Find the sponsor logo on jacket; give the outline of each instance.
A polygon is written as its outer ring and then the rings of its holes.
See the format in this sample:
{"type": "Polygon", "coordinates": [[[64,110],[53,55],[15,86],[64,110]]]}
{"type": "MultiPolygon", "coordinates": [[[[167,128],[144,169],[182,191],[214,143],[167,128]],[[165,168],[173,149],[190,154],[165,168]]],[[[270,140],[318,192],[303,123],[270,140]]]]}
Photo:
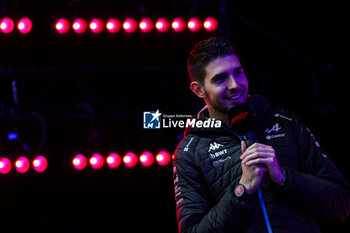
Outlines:
{"type": "Polygon", "coordinates": [[[232,158],[229,156],[225,157],[227,158],[223,158],[221,157],[229,152],[228,151],[227,149],[224,149],[213,153],[210,153],[209,156],[212,160],[214,160],[216,161],[213,161],[213,165],[216,166],[232,158]],[[219,158],[221,158],[223,159],[218,159],[219,158]],[[215,160],[217,159],[219,160],[215,160]]]}
{"type": "Polygon", "coordinates": [[[209,147],[208,152],[212,152],[211,151],[219,149],[221,147],[223,147],[223,145],[216,142],[212,142],[214,143],[210,143],[209,147]]]}
{"type": "Polygon", "coordinates": [[[210,153],[209,156],[211,159],[216,159],[218,157],[223,155],[227,153],[227,149],[223,149],[223,150],[213,153],[210,153]]]}
{"type": "Polygon", "coordinates": [[[278,132],[282,129],[279,125],[279,123],[274,124],[271,128],[268,128],[264,131],[269,135],[266,135],[266,139],[268,140],[276,138],[285,137],[285,133],[280,133],[278,132]],[[274,132],[279,134],[270,134],[274,132]]]}
{"type": "Polygon", "coordinates": [[[189,147],[193,140],[193,137],[191,137],[189,141],[186,145],[184,149],[184,151],[188,151],[189,147]]]}
{"type": "Polygon", "coordinates": [[[292,121],[292,118],[286,116],[278,113],[277,112],[274,116],[277,118],[280,118],[285,119],[289,121],[292,121]]]}

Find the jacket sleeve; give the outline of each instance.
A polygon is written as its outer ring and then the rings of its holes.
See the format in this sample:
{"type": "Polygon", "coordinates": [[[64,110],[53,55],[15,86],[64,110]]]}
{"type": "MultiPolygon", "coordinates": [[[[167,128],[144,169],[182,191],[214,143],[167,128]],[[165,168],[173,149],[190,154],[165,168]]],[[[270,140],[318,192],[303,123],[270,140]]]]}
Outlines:
{"type": "Polygon", "coordinates": [[[203,233],[210,232],[239,232],[239,227],[243,224],[244,220],[248,215],[253,206],[252,203],[240,201],[232,192],[232,184],[227,189],[225,193],[217,203],[214,203],[211,197],[207,186],[204,182],[201,174],[195,164],[194,159],[194,154],[197,153],[194,148],[196,143],[194,139],[192,143],[192,147],[186,149],[182,145],[187,145],[189,141],[186,137],[179,145],[174,154],[174,178],[176,206],[176,213],[178,222],[179,232],[184,233],[190,233],[199,232],[203,233]]]}
{"type": "Polygon", "coordinates": [[[350,207],[350,186],[332,161],[321,149],[319,144],[301,119],[297,118],[295,124],[295,136],[299,152],[301,170],[289,168],[285,168],[287,178],[286,184],[280,191],[293,204],[297,205],[305,211],[315,216],[334,222],[342,222],[349,215],[350,207]]]}

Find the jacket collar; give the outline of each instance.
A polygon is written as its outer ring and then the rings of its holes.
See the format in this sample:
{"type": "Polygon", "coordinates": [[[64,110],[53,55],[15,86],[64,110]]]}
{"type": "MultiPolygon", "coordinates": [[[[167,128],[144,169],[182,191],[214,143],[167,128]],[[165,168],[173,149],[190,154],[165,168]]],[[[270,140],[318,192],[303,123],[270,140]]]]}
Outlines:
{"type": "MultiPolygon", "coordinates": [[[[248,96],[248,103],[254,111],[256,115],[256,119],[258,123],[272,107],[271,103],[264,97],[260,95],[251,95],[253,96],[248,96]]],[[[188,127],[185,131],[185,135],[190,134],[215,133],[213,132],[219,133],[219,132],[223,133],[223,132],[227,133],[227,130],[223,129],[224,125],[222,124],[221,128],[200,128],[192,127],[194,128],[188,127]]],[[[204,106],[198,113],[196,116],[197,121],[198,120],[203,120],[203,121],[209,118],[209,115],[208,106],[204,106]]]]}

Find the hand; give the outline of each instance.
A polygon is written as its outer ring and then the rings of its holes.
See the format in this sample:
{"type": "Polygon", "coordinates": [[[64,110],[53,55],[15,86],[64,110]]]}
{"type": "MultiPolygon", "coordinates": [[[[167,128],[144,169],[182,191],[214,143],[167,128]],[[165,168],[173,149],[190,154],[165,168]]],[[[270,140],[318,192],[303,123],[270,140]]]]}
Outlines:
{"type": "MultiPolygon", "coordinates": [[[[255,192],[260,185],[264,174],[267,170],[265,166],[263,165],[258,164],[254,165],[255,164],[249,165],[249,166],[242,162],[241,164],[242,168],[242,176],[239,182],[240,184],[244,185],[247,190],[248,194],[255,192]]],[[[241,142],[241,147],[243,155],[241,156],[243,156],[246,150],[246,145],[244,141],[241,142]]]]}
{"type": "Polygon", "coordinates": [[[258,165],[266,167],[268,171],[270,177],[272,181],[278,184],[282,184],[284,175],[278,163],[275,153],[274,149],[270,146],[258,143],[254,143],[254,144],[247,148],[241,156],[240,158],[242,159],[242,164],[244,164],[247,166],[256,166],[258,165]]]}

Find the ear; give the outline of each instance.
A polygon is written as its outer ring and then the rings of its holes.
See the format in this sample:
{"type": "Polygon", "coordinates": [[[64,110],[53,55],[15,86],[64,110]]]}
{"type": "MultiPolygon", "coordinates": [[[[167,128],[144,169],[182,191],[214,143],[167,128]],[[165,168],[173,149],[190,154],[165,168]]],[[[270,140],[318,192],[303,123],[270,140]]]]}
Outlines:
{"type": "Polygon", "coordinates": [[[193,81],[192,83],[191,81],[190,88],[191,89],[193,93],[195,93],[198,97],[203,98],[205,97],[204,87],[196,81],[193,81]]]}

